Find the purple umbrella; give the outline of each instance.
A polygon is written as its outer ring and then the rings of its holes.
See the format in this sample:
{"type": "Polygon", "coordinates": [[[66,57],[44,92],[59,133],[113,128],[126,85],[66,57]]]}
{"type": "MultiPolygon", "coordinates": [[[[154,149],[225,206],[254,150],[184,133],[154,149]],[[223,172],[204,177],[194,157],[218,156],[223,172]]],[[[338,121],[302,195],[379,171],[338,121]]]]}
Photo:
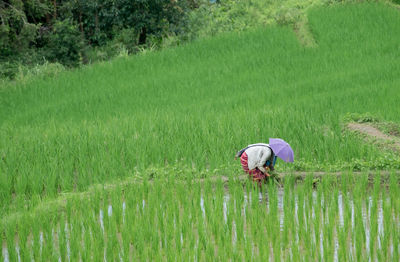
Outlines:
{"type": "Polygon", "coordinates": [[[293,162],[294,160],[294,154],[292,149],[289,144],[285,141],[281,139],[277,138],[270,138],[269,141],[269,145],[270,147],[273,151],[276,156],[280,158],[286,162],[293,162]]]}

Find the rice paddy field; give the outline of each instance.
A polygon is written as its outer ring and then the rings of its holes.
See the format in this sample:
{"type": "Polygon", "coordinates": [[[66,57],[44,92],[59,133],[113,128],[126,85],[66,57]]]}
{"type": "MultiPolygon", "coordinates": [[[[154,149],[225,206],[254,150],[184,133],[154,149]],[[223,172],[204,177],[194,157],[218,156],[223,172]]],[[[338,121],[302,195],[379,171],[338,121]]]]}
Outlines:
{"type": "Polygon", "coordinates": [[[212,181],[175,180],[173,176],[127,186],[117,186],[107,191],[98,190],[72,198],[43,214],[25,215],[20,224],[9,223],[5,232],[8,250],[5,256],[11,261],[60,261],[148,261],[228,261],[312,261],[316,260],[331,261],[399,261],[399,234],[400,192],[396,174],[391,174],[387,188],[382,188],[380,175],[375,176],[373,184],[369,184],[368,175],[357,175],[345,174],[339,180],[336,176],[326,175],[315,190],[312,176],[307,176],[303,182],[295,184],[294,176],[288,176],[282,188],[271,183],[262,191],[250,183],[243,184],[233,178],[225,186],[221,180],[212,181]]]}
{"type": "Polygon", "coordinates": [[[271,26],[238,33],[229,33],[156,52],[151,52],[62,73],[52,78],[44,78],[0,87],[0,261],[6,261],[159,261],[163,260],[196,261],[224,260],[245,261],[399,261],[400,242],[400,159],[399,152],[377,147],[375,143],[345,129],[343,124],[353,115],[400,125],[400,9],[385,4],[359,3],[315,7],[307,13],[307,29],[315,44],[312,48],[303,45],[291,26],[271,26]],[[271,182],[260,188],[238,178],[243,174],[239,163],[232,160],[236,151],[251,143],[268,142],[268,137],[280,137],[289,142],[295,152],[295,163],[277,162],[276,171],[285,174],[280,184],[271,182]],[[307,174],[304,179],[296,180],[298,170],[307,174]],[[327,172],[318,179],[312,174],[317,171],[327,172]],[[341,175],[329,174],[341,170],[341,175]]]}

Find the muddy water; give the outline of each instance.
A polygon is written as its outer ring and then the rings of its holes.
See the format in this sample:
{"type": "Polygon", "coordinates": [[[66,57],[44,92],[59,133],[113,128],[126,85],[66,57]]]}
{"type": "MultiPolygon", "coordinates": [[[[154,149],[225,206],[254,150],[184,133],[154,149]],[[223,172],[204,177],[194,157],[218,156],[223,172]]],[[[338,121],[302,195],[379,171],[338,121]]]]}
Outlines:
{"type": "MultiPolygon", "coordinates": [[[[369,203],[367,209],[365,206],[362,210],[363,225],[365,230],[366,246],[366,251],[368,254],[370,247],[369,248],[370,239],[370,229],[368,223],[369,218],[367,214],[371,214],[372,198],[369,196],[369,203]]],[[[280,228],[283,232],[284,226],[284,191],[280,188],[277,193],[278,199],[278,205],[280,225],[280,228]]],[[[383,224],[383,220],[382,199],[378,203],[378,235],[384,235],[383,224]]],[[[338,208],[339,222],[341,226],[344,226],[343,201],[343,196],[341,191],[338,196],[338,208]]],[[[223,200],[223,215],[225,223],[227,222],[227,213],[228,211],[227,204],[230,199],[230,195],[225,193],[223,200]]],[[[242,212],[243,216],[246,216],[246,207],[252,200],[252,193],[243,195],[245,200],[242,212]]],[[[263,194],[259,193],[257,197],[261,203],[265,203],[267,208],[269,209],[268,193],[263,194]]],[[[9,253],[6,245],[4,242],[2,246],[3,260],[5,262],[9,262],[9,253]]],[[[203,217],[207,217],[203,195],[201,197],[199,205],[201,209],[203,217]]],[[[101,227],[104,233],[104,210],[100,208],[99,215],[99,219],[101,227]]],[[[353,230],[354,228],[354,205],[353,201],[350,201],[351,213],[351,224],[353,230]]],[[[339,246],[337,237],[335,239],[334,261],[338,261],[338,248],[339,246]]],[[[233,221],[233,244],[236,244],[237,234],[235,221],[233,221]]],[[[322,230],[320,236],[320,251],[322,255],[324,251],[323,244],[323,240],[324,238],[322,230]]],[[[297,221],[298,205],[299,205],[297,196],[295,196],[295,211],[296,223],[297,221]]],[[[66,245],[68,261],[70,257],[70,246],[69,239],[67,239],[66,245]]],[[[106,210],[107,216],[112,216],[113,212],[113,208],[110,204],[106,210]]],[[[126,205],[123,201],[122,208],[122,216],[124,222],[125,220],[126,205]]],[[[43,234],[41,231],[40,236],[40,254],[43,246],[43,234]]],[[[19,261],[21,261],[18,243],[15,250],[19,261]]],[[[69,235],[68,230],[69,230],[67,222],[64,229],[67,236],[69,235]]],[[[315,191],[313,193],[313,201],[317,201],[317,195],[315,191]]],[[[141,208],[146,208],[146,204],[145,200],[142,200],[141,208]]],[[[378,248],[382,247],[379,236],[377,242],[378,248]]],[[[316,217],[312,206],[312,218],[316,217]]],[[[58,234],[58,230],[53,230],[54,234],[58,234]]],[[[393,245],[390,248],[391,253],[393,253],[393,245]]],[[[303,210],[305,207],[305,202],[303,202],[303,210]]],[[[104,255],[104,261],[106,261],[105,253],[104,255]]],[[[182,234],[181,236],[181,241],[183,242],[182,234]]],[[[321,204],[323,207],[323,198],[321,204]]],[[[348,252],[352,252],[351,248],[348,252]]],[[[58,261],[62,261],[60,257],[58,261]]],[[[352,246],[355,243],[351,243],[352,246]]],[[[296,237],[298,240],[298,235],[296,237]]]]}

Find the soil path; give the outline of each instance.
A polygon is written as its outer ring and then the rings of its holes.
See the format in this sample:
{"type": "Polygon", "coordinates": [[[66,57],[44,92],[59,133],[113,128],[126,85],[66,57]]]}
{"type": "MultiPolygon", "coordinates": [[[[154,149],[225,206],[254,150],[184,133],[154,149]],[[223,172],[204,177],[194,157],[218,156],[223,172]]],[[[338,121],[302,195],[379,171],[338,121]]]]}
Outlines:
{"type": "Polygon", "coordinates": [[[303,17],[293,25],[293,30],[297,38],[301,45],[302,45],[309,48],[317,47],[317,44],[312,33],[309,28],[308,23],[307,17],[303,17]]]}
{"type": "Polygon", "coordinates": [[[347,127],[351,130],[353,130],[368,136],[372,138],[380,140],[384,142],[389,142],[391,143],[390,148],[391,148],[397,151],[400,151],[400,141],[397,137],[388,135],[383,133],[383,132],[376,128],[371,125],[364,123],[349,123],[347,127]]]}

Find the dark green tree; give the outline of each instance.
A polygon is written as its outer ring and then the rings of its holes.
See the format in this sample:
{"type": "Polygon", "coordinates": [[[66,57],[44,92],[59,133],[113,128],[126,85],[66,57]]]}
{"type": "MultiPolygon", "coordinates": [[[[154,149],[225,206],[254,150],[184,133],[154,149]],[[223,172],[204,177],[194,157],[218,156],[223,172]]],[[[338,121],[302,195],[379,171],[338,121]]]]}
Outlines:
{"type": "Polygon", "coordinates": [[[61,21],[57,21],[53,26],[52,34],[49,34],[48,41],[48,45],[45,47],[48,49],[46,53],[49,61],[55,62],[59,62],[67,66],[72,67],[78,65],[82,56],[81,50],[83,49],[84,43],[76,24],[70,19],[66,19],[61,21]]]}
{"type": "Polygon", "coordinates": [[[148,44],[150,35],[151,42],[170,34],[178,35],[185,32],[185,14],[191,9],[196,7],[196,0],[67,0],[8,0],[0,2],[0,76],[12,77],[19,63],[25,65],[40,63],[46,60],[61,63],[68,66],[77,66],[80,61],[85,62],[85,51],[92,47],[103,46],[117,38],[122,44],[130,45],[126,48],[133,53],[135,46],[148,44]]]}

